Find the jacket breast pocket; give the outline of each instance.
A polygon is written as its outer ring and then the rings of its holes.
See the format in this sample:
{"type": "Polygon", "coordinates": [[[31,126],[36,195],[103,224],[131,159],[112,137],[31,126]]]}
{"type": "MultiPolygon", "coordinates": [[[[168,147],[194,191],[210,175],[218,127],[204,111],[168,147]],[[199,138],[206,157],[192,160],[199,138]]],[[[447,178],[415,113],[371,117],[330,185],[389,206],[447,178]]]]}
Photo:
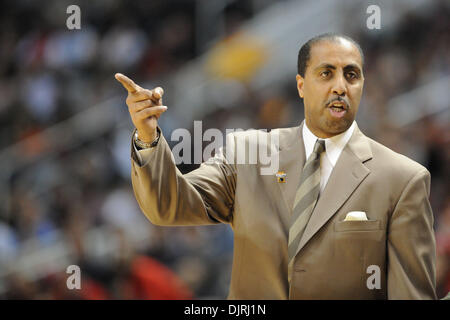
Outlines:
{"type": "Polygon", "coordinates": [[[334,230],[337,232],[344,232],[351,231],[355,232],[359,231],[363,232],[366,231],[370,231],[381,230],[381,221],[379,220],[365,220],[363,221],[336,221],[334,225],[334,230]]]}
{"type": "Polygon", "coordinates": [[[367,240],[380,241],[383,237],[384,231],[382,228],[380,220],[367,220],[363,221],[336,221],[334,225],[335,235],[336,239],[360,240],[367,240]]]}

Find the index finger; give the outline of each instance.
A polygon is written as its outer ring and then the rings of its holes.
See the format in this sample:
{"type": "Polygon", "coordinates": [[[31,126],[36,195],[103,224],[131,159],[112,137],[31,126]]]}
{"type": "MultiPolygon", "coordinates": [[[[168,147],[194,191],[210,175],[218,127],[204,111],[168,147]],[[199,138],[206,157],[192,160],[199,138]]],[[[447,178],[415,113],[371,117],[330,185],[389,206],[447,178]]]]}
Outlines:
{"type": "Polygon", "coordinates": [[[134,83],[135,82],[126,76],[120,73],[116,73],[115,76],[116,80],[118,80],[125,88],[128,92],[132,93],[137,92],[140,87],[134,83]]]}

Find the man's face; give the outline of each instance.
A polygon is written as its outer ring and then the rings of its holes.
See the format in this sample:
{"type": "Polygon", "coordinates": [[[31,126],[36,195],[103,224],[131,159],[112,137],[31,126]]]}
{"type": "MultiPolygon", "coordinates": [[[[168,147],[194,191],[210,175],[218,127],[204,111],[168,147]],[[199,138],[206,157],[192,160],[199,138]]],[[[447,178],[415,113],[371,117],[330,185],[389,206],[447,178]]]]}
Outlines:
{"type": "Polygon", "coordinates": [[[309,60],[306,69],[304,78],[299,75],[296,76],[298,90],[300,97],[304,98],[305,114],[305,120],[308,127],[317,137],[328,138],[341,133],[348,129],[356,117],[363,89],[364,79],[362,68],[362,59],[358,49],[350,42],[344,39],[338,39],[337,41],[323,40],[312,45],[309,60]]]}

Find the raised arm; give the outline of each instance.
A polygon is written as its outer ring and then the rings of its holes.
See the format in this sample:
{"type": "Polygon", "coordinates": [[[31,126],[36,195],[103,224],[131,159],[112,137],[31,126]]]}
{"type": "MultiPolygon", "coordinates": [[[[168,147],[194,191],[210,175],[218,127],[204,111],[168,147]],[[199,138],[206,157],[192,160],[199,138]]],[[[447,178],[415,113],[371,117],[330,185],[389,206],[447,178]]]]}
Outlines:
{"type": "Polygon", "coordinates": [[[203,164],[196,170],[184,175],[177,169],[170,148],[161,131],[157,126],[157,119],[167,108],[162,106],[162,87],[151,90],[144,89],[135,84],[132,80],[120,74],[116,74],[116,79],[121,82],[128,92],[127,103],[132,120],[137,130],[139,139],[149,143],[153,141],[158,141],[154,147],[138,150],[133,140],[131,146],[132,170],[131,174],[134,193],[142,211],[151,222],[156,225],[173,226],[214,224],[219,222],[232,223],[236,179],[235,166],[227,163],[222,151],[214,160],[203,164]],[[159,130],[159,140],[155,140],[158,136],[159,130]]]}

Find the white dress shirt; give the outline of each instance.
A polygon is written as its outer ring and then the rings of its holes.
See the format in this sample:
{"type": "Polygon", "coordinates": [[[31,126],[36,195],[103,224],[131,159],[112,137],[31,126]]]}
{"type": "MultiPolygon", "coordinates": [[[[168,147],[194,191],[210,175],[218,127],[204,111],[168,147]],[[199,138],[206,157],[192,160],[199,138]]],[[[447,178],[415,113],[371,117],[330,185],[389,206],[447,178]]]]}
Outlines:
{"type": "MultiPolygon", "coordinates": [[[[353,121],[352,125],[345,131],[338,135],[325,139],[321,139],[325,141],[325,152],[321,154],[320,164],[321,176],[320,189],[322,193],[327,183],[332,171],[344,148],[350,139],[353,133],[356,123],[357,122],[353,121]]],[[[304,121],[303,130],[303,137],[305,149],[305,154],[307,160],[312,153],[317,139],[320,139],[313,134],[304,121]]]]}

